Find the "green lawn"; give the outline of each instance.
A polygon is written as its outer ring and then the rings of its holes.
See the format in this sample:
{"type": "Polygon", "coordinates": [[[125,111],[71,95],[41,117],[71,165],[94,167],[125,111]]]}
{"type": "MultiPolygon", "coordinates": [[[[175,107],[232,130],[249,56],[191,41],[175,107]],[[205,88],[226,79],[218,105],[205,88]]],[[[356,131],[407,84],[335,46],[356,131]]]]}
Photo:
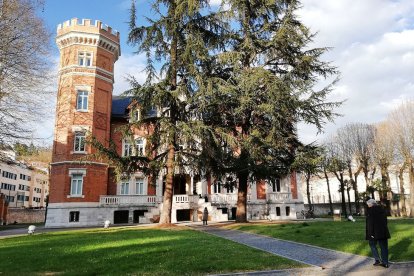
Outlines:
{"type": "Polygon", "coordinates": [[[5,275],[49,274],[82,275],[201,275],[213,273],[224,273],[246,271],[280,269],[305,266],[298,263],[197,231],[186,229],[113,228],[108,230],[82,230],[48,233],[5,239],[0,240],[0,274],[5,275]]]}
{"type": "MultiPolygon", "coordinates": [[[[301,223],[279,224],[257,224],[235,225],[230,228],[256,233],[281,239],[295,241],[318,246],[361,255],[370,256],[370,251],[368,243],[365,239],[365,219],[358,219],[355,223],[346,221],[336,222],[332,221],[318,222],[311,220],[301,223]]],[[[389,219],[388,224],[391,235],[389,242],[389,256],[391,261],[414,261],[414,220],[410,219],[403,220],[389,219]]]]}

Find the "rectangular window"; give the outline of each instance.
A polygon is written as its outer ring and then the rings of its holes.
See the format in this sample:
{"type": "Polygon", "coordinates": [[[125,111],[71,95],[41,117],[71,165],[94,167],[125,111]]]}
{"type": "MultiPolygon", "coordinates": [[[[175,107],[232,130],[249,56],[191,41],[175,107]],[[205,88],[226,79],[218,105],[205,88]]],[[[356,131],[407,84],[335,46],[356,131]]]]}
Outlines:
{"type": "Polygon", "coordinates": [[[140,121],[141,117],[140,119],[140,110],[138,109],[134,109],[136,110],[132,110],[131,113],[131,122],[136,122],[140,121]]]}
{"type": "Polygon", "coordinates": [[[79,222],[79,218],[80,212],[78,211],[71,211],[69,214],[69,222],[79,222]]]}
{"type": "Polygon", "coordinates": [[[288,206],[287,205],[285,209],[286,211],[286,216],[290,216],[290,207],[288,206]]]}
{"type": "Polygon", "coordinates": [[[85,133],[83,132],[77,132],[75,133],[74,146],[74,152],[85,152],[85,133]]]}
{"type": "Polygon", "coordinates": [[[24,202],[25,201],[29,201],[29,196],[25,196],[24,202]]]}
{"type": "Polygon", "coordinates": [[[280,207],[276,207],[276,216],[281,216],[281,211],[280,207]]]}
{"type": "Polygon", "coordinates": [[[82,195],[83,179],[84,174],[72,174],[71,177],[71,195],[82,195]]]}
{"type": "Polygon", "coordinates": [[[123,144],[123,156],[126,157],[131,156],[132,154],[133,147],[132,146],[127,139],[124,139],[123,144]]]}
{"type": "Polygon", "coordinates": [[[14,202],[14,198],[16,198],[14,196],[10,196],[6,195],[6,201],[10,203],[10,202],[14,202]]]}
{"type": "Polygon", "coordinates": [[[220,181],[216,182],[213,184],[213,187],[214,193],[221,193],[221,187],[222,185],[220,181]]]}
{"type": "Polygon", "coordinates": [[[280,179],[276,179],[271,181],[272,191],[275,192],[280,192],[281,190],[280,179]]]}
{"type": "Polygon", "coordinates": [[[76,109],[79,111],[87,111],[88,109],[88,92],[86,91],[78,91],[77,94],[77,102],[76,109]]]}
{"type": "Polygon", "coordinates": [[[17,201],[24,201],[25,197],[24,195],[17,195],[17,201]]]}
{"type": "Polygon", "coordinates": [[[143,138],[138,138],[135,140],[136,144],[136,152],[137,156],[143,156],[144,154],[144,142],[143,138]]]}
{"type": "Polygon", "coordinates": [[[144,195],[144,179],[142,178],[136,178],[136,194],[140,195],[144,195]]]}
{"type": "Polygon", "coordinates": [[[92,54],[88,52],[79,52],[78,57],[78,64],[79,66],[83,66],[88,67],[92,65],[92,54]]]}
{"type": "Polygon", "coordinates": [[[121,185],[120,194],[123,195],[128,195],[129,193],[129,182],[122,182],[121,185]]]}

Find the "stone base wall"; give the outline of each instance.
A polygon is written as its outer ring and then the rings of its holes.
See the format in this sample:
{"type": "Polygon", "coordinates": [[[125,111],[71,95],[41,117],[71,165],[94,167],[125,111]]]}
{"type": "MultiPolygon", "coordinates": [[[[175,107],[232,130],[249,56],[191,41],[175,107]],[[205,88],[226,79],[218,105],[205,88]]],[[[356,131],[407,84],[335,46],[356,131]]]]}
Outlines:
{"type": "MultiPolygon", "coordinates": [[[[313,204],[314,208],[314,214],[317,216],[333,215],[331,214],[330,213],[330,207],[329,203],[319,203],[317,204],[313,204]]],[[[336,210],[340,210],[342,214],[342,207],[341,203],[333,203],[333,209],[336,210]]],[[[356,208],[355,203],[351,203],[352,213],[353,215],[355,212],[356,208]]],[[[360,203],[361,215],[365,214],[364,213],[364,207],[362,203],[360,203]]],[[[349,207],[348,203],[346,203],[346,208],[349,216],[349,207]]],[[[308,204],[305,204],[304,207],[307,211],[308,207],[308,204]]]]}
{"type": "Polygon", "coordinates": [[[45,209],[20,209],[9,208],[8,213],[7,220],[7,224],[11,224],[15,222],[20,223],[18,224],[25,223],[43,223],[45,220],[45,209]]]}

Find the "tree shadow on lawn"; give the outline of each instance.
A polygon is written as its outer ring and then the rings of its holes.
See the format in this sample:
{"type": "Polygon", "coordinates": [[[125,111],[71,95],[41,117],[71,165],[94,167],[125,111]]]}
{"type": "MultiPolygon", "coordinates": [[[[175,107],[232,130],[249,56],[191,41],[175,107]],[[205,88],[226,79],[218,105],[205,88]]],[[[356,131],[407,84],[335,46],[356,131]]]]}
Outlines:
{"type": "Polygon", "coordinates": [[[167,275],[203,274],[234,269],[242,270],[245,268],[249,269],[249,259],[241,259],[236,268],[222,261],[234,253],[236,259],[238,255],[234,251],[241,252],[241,247],[230,242],[214,241],[211,236],[192,231],[140,230],[136,231],[125,231],[119,235],[115,232],[91,232],[57,235],[41,235],[26,237],[21,241],[13,239],[6,242],[6,246],[0,245],[0,272],[15,275],[52,272],[73,275],[115,275],[126,274],[167,275]],[[19,264],[16,260],[24,260],[24,265],[19,264]],[[217,243],[223,244],[218,251],[217,243]]]}
{"type": "Polygon", "coordinates": [[[407,252],[409,248],[412,243],[412,239],[406,238],[404,238],[390,247],[389,252],[391,262],[392,261],[397,260],[403,260],[407,258],[406,255],[407,252]]]}

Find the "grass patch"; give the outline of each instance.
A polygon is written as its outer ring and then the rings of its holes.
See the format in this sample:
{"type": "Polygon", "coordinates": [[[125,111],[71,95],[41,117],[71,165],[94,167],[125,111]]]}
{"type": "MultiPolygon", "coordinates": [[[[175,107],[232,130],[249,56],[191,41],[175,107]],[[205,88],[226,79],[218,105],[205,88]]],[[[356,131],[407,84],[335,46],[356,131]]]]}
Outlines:
{"type": "Polygon", "coordinates": [[[101,229],[43,233],[35,235],[4,239],[0,243],[0,274],[11,275],[40,274],[89,275],[202,275],[212,273],[227,273],[239,271],[271,270],[298,267],[303,267],[304,265],[211,235],[188,229],[163,229],[113,228],[108,230],[101,229]]]}
{"type": "MultiPolygon", "coordinates": [[[[319,222],[311,221],[307,223],[275,224],[258,224],[236,225],[232,226],[233,229],[250,232],[273,237],[281,239],[294,241],[356,254],[367,256],[371,256],[371,252],[369,248],[368,243],[365,239],[365,219],[359,219],[354,223],[346,221],[336,222],[331,221],[319,222]]],[[[391,235],[389,242],[389,256],[391,261],[414,261],[414,220],[408,219],[389,219],[388,225],[391,235]]]]}

